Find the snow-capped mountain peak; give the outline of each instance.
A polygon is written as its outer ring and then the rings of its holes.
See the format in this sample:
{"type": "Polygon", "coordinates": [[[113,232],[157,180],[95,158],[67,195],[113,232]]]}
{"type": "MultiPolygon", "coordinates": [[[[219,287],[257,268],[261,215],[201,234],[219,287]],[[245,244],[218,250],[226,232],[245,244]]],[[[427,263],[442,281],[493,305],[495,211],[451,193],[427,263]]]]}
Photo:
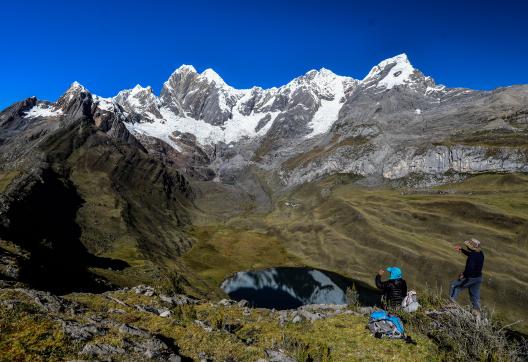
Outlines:
{"type": "Polygon", "coordinates": [[[314,69],[313,69],[307,72],[304,76],[300,77],[301,78],[307,79],[320,78],[333,78],[337,76],[334,72],[326,68],[323,67],[318,70],[314,69]]]}
{"type": "Polygon", "coordinates": [[[388,58],[384,60],[378,64],[378,67],[383,68],[391,64],[407,64],[411,66],[412,67],[407,55],[403,53],[390,58],[388,58]]]}
{"type": "Polygon", "coordinates": [[[123,90],[118,93],[115,98],[124,98],[122,97],[131,98],[136,98],[138,99],[144,97],[150,97],[150,95],[155,96],[153,93],[152,89],[150,86],[144,87],[139,84],[138,84],[131,89],[129,89],[123,90]]]}
{"type": "Polygon", "coordinates": [[[336,92],[339,92],[343,85],[347,85],[353,83],[357,83],[358,81],[350,77],[342,76],[336,74],[330,70],[322,67],[319,71],[314,69],[309,71],[304,75],[294,79],[286,85],[279,88],[279,90],[290,89],[292,92],[303,87],[315,93],[315,95],[325,98],[333,98],[336,92]]]}
{"type": "Polygon", "coordinates": [[[205,80],[209,83],[213,83],[218,87],[226,87],[233,88],[229,86],[228,86],[218,73],[213,70],[213,69],[209,68],[205,70],[200,74],[200,78],[205,80]]]}
{"type": "Polygon", "coordinates": [[[74,81],[61,97],[59,99],[57,102],[63,106],[76,98],[81,94],[90,94],[90,92],[82,85],[78,82],[74,81]]]}
{"type": "Polygon", "coordinates": [[[152,90],[151,86],[144,87],[139,84],[136,84],[136,86],[134,86],[133,90],[139,90],[137,91],[143,90],[152,91],[152,90]]]}
{"type": "Polygon", "coordinates": [[[384,60],[377,65],[373,67],[366,77],[361,82],[366,84],[375,82],[377,87],[382,87],[387,89],[391,89],[395,86],[407,84],[412,82],[411,77],[416,71],[416,70],[409,61],[407,55],[403,53],[394,57],[384,60]]]}
{"type": "Polygon", "coordinates": [[[182,64],[181,66],[176,69],[173,73],[173,74],[177,73],[181,73],[185,72],[190,73],[197,73],[196,69],[192,65],[182,64]]]}
{"type": "Polygon", "coordinates": [[[143,115],[147,119],[151,120],[155,118],[161,118],[158,107],[159,103],[159,100],[153,92],[151,86],[143,87],[138,84],[134,88],[121,91],[112,99],[117,103],[121,105],[127,112],[143,115]]]}
{"type": "Polygon", "coordinates": [[[77,94],[81,92],[88,93],[90,92],[82,85],[78,82],[74,81],[61,97],[62,98],[66,98],[70,100],[77,94]]]}
{"type": "Polygon", "coordinates": [[[86,91],[86,88],[77,81],[74,81],[70,86],[71,87],[68,89],[74,90],[72,89],[77,89],[86,91]]]}

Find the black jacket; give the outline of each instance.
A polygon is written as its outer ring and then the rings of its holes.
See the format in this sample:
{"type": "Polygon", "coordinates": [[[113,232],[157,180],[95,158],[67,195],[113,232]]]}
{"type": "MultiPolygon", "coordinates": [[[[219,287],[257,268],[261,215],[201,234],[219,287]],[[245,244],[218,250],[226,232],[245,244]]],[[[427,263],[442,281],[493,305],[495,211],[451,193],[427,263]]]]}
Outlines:
{"type": "Polygon", "coordinates": [[[462,249],[461,252],[467,256],[467,259],[465,269],[463,273],[464,278],[476,278],[482,276],[482,272],[484,261],[484,255],[482,251],[479,252],[462,249]]]}
{"type": "Polygon", "coordinates": [[[381,275],[376,275],[375,281],[377,288],[381,289],[383,292],[385,303],[387,307],[396,308],[400,307],[403,300],[407,294],[407,286],[405,280],[401,278],[385,281],[381,281],[381,275]]]}

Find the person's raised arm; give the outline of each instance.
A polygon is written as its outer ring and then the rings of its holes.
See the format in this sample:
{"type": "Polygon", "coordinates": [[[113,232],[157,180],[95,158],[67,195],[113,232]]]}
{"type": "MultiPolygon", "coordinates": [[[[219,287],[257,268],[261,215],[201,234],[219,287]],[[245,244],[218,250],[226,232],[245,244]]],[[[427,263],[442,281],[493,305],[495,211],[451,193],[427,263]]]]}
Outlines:
{"type": "Polygon", "coordinates": [[[382,269],[380,269],[377,274],[375,278],[375,283],[377,288],[380,289],[384,289],[384,284],[381,280],[381,276],[383,275],[385,271],[382,269]]]}
{"type": "Polygon", "coordinates": [[[470,254],[469,251],[465,250],[462,246],[458,245],[454,246],[455,247],[453,248],[457,251],[462,253],[467,256],[468,255],[470,254]]]}

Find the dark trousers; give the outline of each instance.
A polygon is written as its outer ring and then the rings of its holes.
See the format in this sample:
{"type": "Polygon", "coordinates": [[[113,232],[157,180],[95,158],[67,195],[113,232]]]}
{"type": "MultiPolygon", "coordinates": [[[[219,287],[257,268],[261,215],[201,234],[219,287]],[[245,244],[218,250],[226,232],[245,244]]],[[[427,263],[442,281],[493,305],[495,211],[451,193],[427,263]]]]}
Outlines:
{"type": "Polygon", "coordinates": [[[451,300],[455,301],[460,293],[464,289],[468,289],[470,297],[471,302],[474,309],[480,310],[480,288],[483,280],[481,276],[476,278],[465,278],[451,282],[450,295],[451,300]]]}

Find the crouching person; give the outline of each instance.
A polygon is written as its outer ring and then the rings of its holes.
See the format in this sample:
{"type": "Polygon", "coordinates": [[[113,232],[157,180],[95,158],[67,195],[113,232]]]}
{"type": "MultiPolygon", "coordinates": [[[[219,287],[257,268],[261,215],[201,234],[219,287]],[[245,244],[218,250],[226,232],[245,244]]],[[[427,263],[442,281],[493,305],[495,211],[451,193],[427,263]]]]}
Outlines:
{"type": "Polygon", "coordinates": [[[389,274],[389,279],[385,281],[380,280],[385,273],[385,270],[380,269],[375,279],[376,287],[383,291],[383,298],[382,302],[385,309],[391,311],[399,310],[401,308],[403,299],[407,296],[407,285],[405,281],[402,277],[401,269],[397,267],[388,267],[386,270],[389,274]]]}
{"type": "Polygon", "coordinates": [[[483,280],[482,276],[482,272],[484,261],[484,255],[481,250],[480,243],[477,239],[471,239],[464,242],[466,249],[464,249],[460,246],[455,246],[455,250],[462,253],[467,256],[466,264],[463,273],[460,274],[459,279],[452,282],[450,289],[450,298],[454,303],[458,296],[463,289],[468,289],[472,306],[472,313],[476,316],[480,316],[480,288],[483,280]]]}

